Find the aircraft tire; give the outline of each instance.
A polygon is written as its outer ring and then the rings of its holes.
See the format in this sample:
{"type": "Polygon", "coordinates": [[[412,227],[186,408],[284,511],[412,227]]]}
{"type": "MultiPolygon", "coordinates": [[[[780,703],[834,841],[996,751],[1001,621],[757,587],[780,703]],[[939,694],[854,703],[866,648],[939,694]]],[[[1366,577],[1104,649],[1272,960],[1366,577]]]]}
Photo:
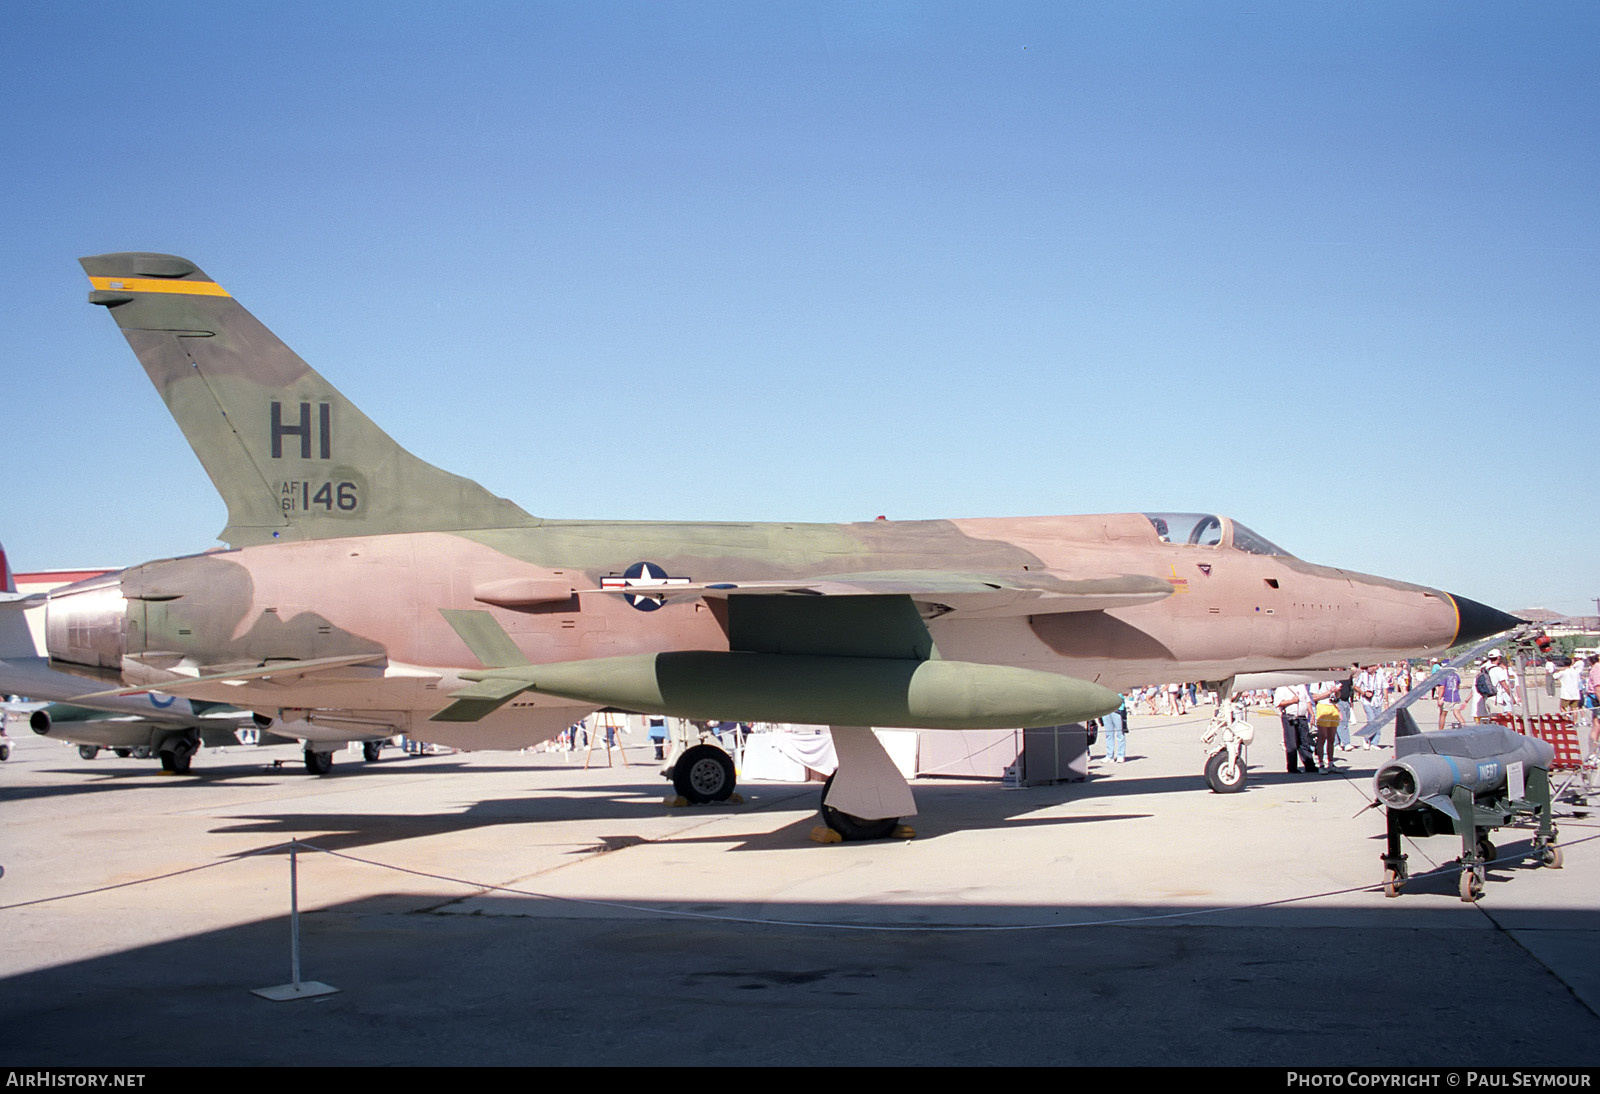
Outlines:
{"type": "Polygon", "coordinates": [[[151,758],[151,753],[148,746],[138,746],[133,751],[134,758],[142,760],[146,760],[151,758]]]}
{"type": "Polygon", "coordinates": [[[333,753],[329,751],[315,751],[308,749],[304,751],[304,761],[306,769],[310,774],[321,776],[331,774],[333,767],[333,753]]]}
{"type": "Polygon", "coordinates": [[[379,761],[381,754],[381,742],[371,741],[363,742],[363,756],[365,761],[370,763],[379,761]]]}
{"type": "Polygon", "coordinates": [[[1540,848],[1539,857],[1541,865],[1553,869],[1561,869],[1564,862],[1564,856],[1562,850],[1557,844],[1547,843],[1540,848]]]}
{"type": "Polygon", "coordinates": [[[1494,862],[1498,857],[1497,848],[1491,841],[1484,837],[1480,837],[1477,843],[1477,854],[1484,864],[1494,862]]]}
{"type": "Polygon", "coordinates": [[[119,758],[126,759],[131,757],[133,753],[132,749],[126,748],[118,748],[113,750],[115,755],[119,758]]]}
{"type": "Polygon", "coordinates": [[[732,759],[724,750],[711,745],[697,745],[685,751],[673,766],[673,785],[678,794],[691,803],[700,804],[728,800],[736,787],[736,773],[732,759]]]}
{"type": "Polygon", "coordinates": [[[1246,768],[1242,759],[1231,766],[1228,762],[1227,750],[1223,749],[1212,755],[1206,763],[1205,776],[1212,791],[1220,794],[1240,792],[1244,789],[1246,781],[1246,768]]]}
{"type": "Polygon", "coordinates": [[[92,760],[97,757],[99,750],[98,746],[88,745],[80,745],[77,749],[79,756],[85,760],[92,760]]]}
{"type": "Polygon", "coordinates": [[[10,746],[7,744],[0,744],[0,762],[8,761],[10,757],[10,746]]]}
{"type": "MultiPolygon", "coordinates": [[[[866,819],[847,813],[822,803],[819,809],[824,825],[838,833],[844,841],[865,841],[889,838],[899,823],[900,818],[866,819]]],[[[823,785],[822,799],[824,803],[835,777],[831,774],[823,785]]]]}
{"type": "Polygon", "coordinates": [[[160,759],[163,770],[179,774],[186,774],[190,772],[194,750],[181,744],[177,748],[160,751],[160,759]]]}

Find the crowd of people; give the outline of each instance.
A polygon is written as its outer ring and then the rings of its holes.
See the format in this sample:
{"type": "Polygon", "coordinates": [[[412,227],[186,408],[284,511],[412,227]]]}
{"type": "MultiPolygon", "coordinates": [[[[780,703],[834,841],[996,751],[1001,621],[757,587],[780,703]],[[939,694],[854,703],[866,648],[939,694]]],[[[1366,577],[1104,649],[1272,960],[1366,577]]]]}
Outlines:
{"type": "MultiPolygon", "coordinates": [[[[1235,699],[1257,709],[1274,709],[1280,715],[1287,773],[1334,771],[1342,753],[1382,749],[1382,712],[1417,685],[1433,678],[1430,696],[1438,707],[1438,730],[1491,719],[1494,715],[1527,709],[1526,686],[1501,649],[1492,649],[1469,676],[1436,658],[1426,663],[1406,661],[1351,666],[1347,676],[1315,683],[1282,686],[1236,694],[1235,699]],[[1363,717],[1359,729],[1353,718],[1358,707],[1363,717]]],[[[1123,709],[1099,723],[1107,762],[1125,762],[1128,712],[1149,716],[1173,716],[1216,705],[1216,695],[1191,681],[1136,688],[1126,694],[1123,709]]],[[[1588,752],[1600,749],[1600,721],[1592,715],[1600,706],[1600,658],[1591,653],[1573,658],[1551,653],[1544,665],[1545,686],[1564,712],[1572,712],[1589,730],[1588,752]]]]}
{"type": "Polygon", "coordinates": [[[1214,706],[1216,700],[1214,692],[1202,691],[1196,682],[1150,685],[1134,689],[1126,695],[1125,702],[1130,709],[1146,715],[1184,715],[1201,705],[1214,706]]]}

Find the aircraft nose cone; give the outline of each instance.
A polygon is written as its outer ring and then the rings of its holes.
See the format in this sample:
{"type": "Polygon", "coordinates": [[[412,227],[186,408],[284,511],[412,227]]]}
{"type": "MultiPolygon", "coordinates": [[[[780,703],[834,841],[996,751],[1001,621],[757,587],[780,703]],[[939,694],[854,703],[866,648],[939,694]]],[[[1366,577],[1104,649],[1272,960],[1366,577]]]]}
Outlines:
{"type": "Polygon", "coordinates": [[[1456,606],[1459,619],[1458,630],[1453,645],[1461,645],[1494,635],[1520,625],[1523,621],[1514,616],[1476,601],[1453,594],[1448,594],[1456,606]]]}

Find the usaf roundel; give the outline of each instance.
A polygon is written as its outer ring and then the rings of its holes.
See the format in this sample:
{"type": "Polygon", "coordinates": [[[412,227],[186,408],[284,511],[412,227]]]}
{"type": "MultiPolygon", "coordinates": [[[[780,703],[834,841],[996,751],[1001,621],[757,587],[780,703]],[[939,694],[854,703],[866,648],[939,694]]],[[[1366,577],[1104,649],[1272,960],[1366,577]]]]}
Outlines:
{"type": "MultiPolygon", "coordinates": [[[[602,578],[601,587],[605,589],[637,588],[642,590],[655,589],[666,591],[666,587],[690,584],[690,578],[668,576],[664,567],[646,562],[638,562],[628,567],[622,575],[602,578]]],[[[624,597],[630,606],[642,611],[654,611],[663,606],[663,599],[648,594],[640,595],[625,593],[624,597]]]]}

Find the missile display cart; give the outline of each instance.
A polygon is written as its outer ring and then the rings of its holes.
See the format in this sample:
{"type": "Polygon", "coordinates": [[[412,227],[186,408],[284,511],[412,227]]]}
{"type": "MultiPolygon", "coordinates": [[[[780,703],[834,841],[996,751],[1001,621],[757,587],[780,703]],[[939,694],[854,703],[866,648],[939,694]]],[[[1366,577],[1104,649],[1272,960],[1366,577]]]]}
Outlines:
{"type": "Polygon", "coordinates": [[[1384,764],[1375,775],[1376,801],[1387,809],[1387,850],[1383,856],[1385,896],[1396,897],[1408,878],[1407,858],[1401,849],[1401,836],[1418,837],[1455,833],[1462,838],[1459,891],[1462,901],[1473,902],[1483,895],[1487,865],[1497,860],[1497,850],[1488,833],[1524,818],[1537,818],[1537,829],[1532,839],[1533,854],[1541,865],[1560,869],[1563,858],[1552,816],[1550,769],[1553,749],[1545,742],[1496,725],[1477,725],[1460,729],[1396,737],[1397,756],[1384,764]],[[1515,776],[1520,771],[1522,785],[1518,797],[1515,776]]]}

